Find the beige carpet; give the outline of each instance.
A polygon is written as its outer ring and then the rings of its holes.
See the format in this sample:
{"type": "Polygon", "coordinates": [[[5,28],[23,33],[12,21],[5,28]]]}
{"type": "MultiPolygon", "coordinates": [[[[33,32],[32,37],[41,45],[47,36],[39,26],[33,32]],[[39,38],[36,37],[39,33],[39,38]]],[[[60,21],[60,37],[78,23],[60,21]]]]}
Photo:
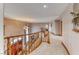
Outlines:
{"type": "Polygon", "coordinates": [[[61,45],[61,41],[59,40],[54,40],[56,39],[52,40],[51,39],[51,44],[46,43],[44,42],[35,50],[30,54],[32,55],[67,55],[67,53],[63,46],[61,45]]]}

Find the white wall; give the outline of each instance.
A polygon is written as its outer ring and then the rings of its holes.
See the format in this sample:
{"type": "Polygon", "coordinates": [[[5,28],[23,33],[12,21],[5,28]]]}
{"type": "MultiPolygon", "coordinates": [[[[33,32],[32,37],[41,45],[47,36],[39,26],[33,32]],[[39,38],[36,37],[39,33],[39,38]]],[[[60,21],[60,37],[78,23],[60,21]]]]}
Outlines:
{"type": "Polygon", "coordinates": [[[55,33],[56,33],[55,26],[55,21],[52,21],[52,27],[50,23],[49,25],[49,31],[55,33]]]}
{"type": "Polygon", "coordinates": [[[4,45],[3,32],[3,5],[4,4],[0,3],[0,54],[4,54],[4,45]]]}
{"type": "Polygon", "coordinates": [[[65,45],[66,45],[70,52],[70,54],[79,54],[79,33],[77,33],[73,31],[72,32],[73,27],[72,20],[73,17],[71,16],[70,12],[72,12],[73,8],[73,4],[70,4],[70,5],[67,11],[66,11],[62,20],[63,22],[63,41],[65,45]]]}
{"type": "Polygon", "coordinates": [[[43,27],[44,28],[46,24],[32,24],[31,27],[31,31],[32,33],[41,31],[41,27],[43,27]]]}
{"type": "Polygon", "coordinates": [[[41,28],[40,24],[32,24],[31,27],[32,27],[31,30],[32,33],[41,31],[41,29],[39,28],[41,28]]]}
{"type": "Polygon", "coordinates": [[[66,11],[63,17],[62,22],[62,27],[63,33],[62,31],[63,35],[63,42],[66,46],[71,54],[73,54],[73,50],[72,52],[73,48],[72,47],[73,45],[72,46],[73,42],[74,37],[73,40],[71,36],[68,36],[73,34],[71,34],[72,32],[72,17],[70,13],[73,9],[72,10],[73,6],[71,6],[73,5],[69,6],[68,10],[66,11]]]}
{"type": "MultiPolygon", "coordinates": [[[[62,21],[62,36],[58,36],[50,35],[51,40],[52,39],[55,39],[62,40],[62,41],[66,46],[68,49],[70,53],[70,54],[74,55],[75,54],[79,54],[79,33],[77,33],[72,30],[73,28],[72,20],[73,18],[71,14],[69,13],[73,11],[73,4],[69,4],[69,5],[65,11],[64,12],[62,17],[61,15],[62,21]]],[[[54,32],[55,31],[53,25],[54,27],[54,23],[52,26],[52,30],[50,31],[54,32]]],[[[78,9],[78,6],[77,7],[78,9]]]]}

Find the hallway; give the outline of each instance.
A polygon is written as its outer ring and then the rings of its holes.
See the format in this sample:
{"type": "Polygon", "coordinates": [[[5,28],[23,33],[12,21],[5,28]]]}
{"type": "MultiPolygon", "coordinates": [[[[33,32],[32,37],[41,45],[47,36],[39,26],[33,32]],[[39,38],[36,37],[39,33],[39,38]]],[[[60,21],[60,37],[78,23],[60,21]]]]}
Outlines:
{"type": "Polygon", "coordinates": [[[3,36],[4,34],[4,41],[3,39],[1,43],[5,43],[0,45],[4,45],[0,48],[1,54],[10,55],[30,55],[28,54],[33,55],[68,55],[79,54],[79,45],[78,47],[79,41],[79,13],[76,14],[75,12],[78,10],[79,12],[79,9],[76,8],[79,8],[79,4],[73,4],[75,3],[69,4],[70,3],[64,4],[46,4],[48,3],[42,4],[20,4],[14,3],[16,4],[5,4],[4,21],[4,28],[3,32],[4,30],[3,36]],[[72,16],[75,14],[75,17],[72,16]],[[46,8],[43,6],[47,6],[46,8]],[[58,11],[59,9],[59,13],[58,11]],[[77,19],[76,17],[77,15],[77,19]],[[50,35],[51,34],[53,35],[50,35]]]}
{"type": "Polygon", "coordinates": [[[35,50],[30,54],[32,55],[68,55],[68,54],[65,49],[62,45],[60,40],[51,40],[50,42],[52,43],[49,44],[44,42],[35,50]]]}

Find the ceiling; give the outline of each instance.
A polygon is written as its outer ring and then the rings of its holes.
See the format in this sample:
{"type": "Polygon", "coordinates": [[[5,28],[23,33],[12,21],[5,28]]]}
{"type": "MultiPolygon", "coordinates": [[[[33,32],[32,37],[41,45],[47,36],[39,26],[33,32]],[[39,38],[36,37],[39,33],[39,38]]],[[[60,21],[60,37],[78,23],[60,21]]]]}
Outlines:
{"type": "Polygon", "coordinates": [[[5,4],[4,13],[5,17],[11,18],[17,20],[29,22],[33,22],[40,23],[45,22],[43,23],[48,22],[50,22],[58,18],[64,11],[68,5],[67,3],[7,3],[5,4]],[[44,4],[45,6],[47,8],[44,8],[44,4]]]}

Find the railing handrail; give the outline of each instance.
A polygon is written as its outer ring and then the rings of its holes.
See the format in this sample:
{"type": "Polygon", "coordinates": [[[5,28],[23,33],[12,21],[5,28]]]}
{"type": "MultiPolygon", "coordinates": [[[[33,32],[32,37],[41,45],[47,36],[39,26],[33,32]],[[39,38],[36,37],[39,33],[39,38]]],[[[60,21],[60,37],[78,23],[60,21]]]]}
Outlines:
{"type": "Polygon", "coordinates": [[[37,32],[28,34],[23,34],[19,35],[9,36],[3,38],[5,39],[10,38],[19,37],[29,35],[40,33],[41,31],[37,32]]]}
{"type": "MultiPolygon", "coordinates": [[[[10,38],[12,40],[16,38],[23,37],[24,40],[24,36],[27,36],[28,35],[29,37],[33,35],[37,36],[34,38],[35,39],[27,42],[27,43],[24,44],[23,45],[27,46],[28,45],[29,46],[29,50],[26,50],[27,48],[24,49],[23,47],[21,51],[22,53],[24,53],[24,51],[27,52],[27,54],[32,52],[34,50],[42,43],[42,34],[43,32],[46,32],[45,34],[44,37],[46,37],[48,34],[47,34],[48,32],[45,31],[39,31],[40,32],[30,33],[30,34],[26,34],[26,35],[25,34],[22,34],[22,35],[9,36],[9,37],[6,37],[4,38],[5,39],[7,40],[7,49],[4,51],[6,53],[7,52],[8,55],[10,55],[11,54],[11,52],[13,53],[12,55],[14,54],[14,52],[12,52],[13,51],[10,43],[10,38]],[[41,33],[41,37],[39,37],[39,33],[41,33]],[[14,38],[12,39],[12,38],[14,38]],[[38,42],[38,43],[37,42],[38,42]]],[[[18,49],[17,52],[15,54],[17,53],[18,54],[20,52],[18,49]],[[18,51],[19,51],[19,52],[18,51]]],[[[20,47],[19,45],[16,44],[16,46],[19,46],[20,47]]],[[[17,41],[18,42],[18,41],[17,41]]],[[[16,48],[16,47],[15,48],[16,48]]],[[[16,50],[16,49],[15,49],[16,50]]],[[[26,53],[25,54],[26,54],[26,53]]]]}

